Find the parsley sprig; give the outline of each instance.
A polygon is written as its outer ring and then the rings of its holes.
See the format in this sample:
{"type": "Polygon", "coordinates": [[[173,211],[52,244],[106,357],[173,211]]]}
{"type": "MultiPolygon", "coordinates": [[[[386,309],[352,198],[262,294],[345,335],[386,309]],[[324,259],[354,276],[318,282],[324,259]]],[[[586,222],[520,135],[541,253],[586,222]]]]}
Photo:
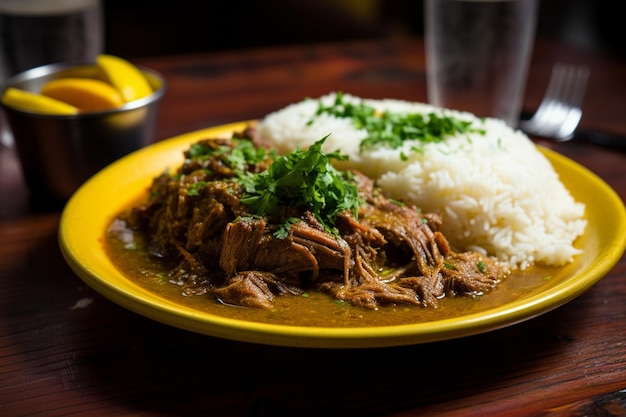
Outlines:
{"type": "MultiPolygon", "coordinates": [[[[240,201],[249,206],[252,213],[263,216],[278,214],[281,206],[299,207],[311,211],[328,232],[337,235],[335,221],[338,214],[348,209],[356,216],[360,204],[356,186],[348,173],[337,170],[331,163],[333,159],[345,161],[346,157],[337,151],[330,153],[322,153],[322,146],[328,135],[312,145],[306,150],[296,150],[275,160],[267,170],[257,174],[241,173],[238,178],[246,191],[240,201]]],[[[279,231],[284,238],[292,218],[279,231]]]]}
{"type": "Polygon", "coordinates": [[[484,130],[473,127],[471,121],[463,120],[450,116],[433,112],[427,114],[415,113],[404,114],[385,111],[381,112],[362,102],[355,103],[345,101],[342,93],[337,93],[334,102],[327,106],[320,102],[315,117],[325,113],[340,118],[350,118],[356,129],[365,129],[369,135],[360,142],[361,149],[382,145],[394,149],[401,147],[405,141],[416,141],[420,144],[412,147],[414,151],[420,151],[423,146],[428,143],[436,143],[444,141],[446,137],[461,133],[478,132],[484,134],[484,130]]]}

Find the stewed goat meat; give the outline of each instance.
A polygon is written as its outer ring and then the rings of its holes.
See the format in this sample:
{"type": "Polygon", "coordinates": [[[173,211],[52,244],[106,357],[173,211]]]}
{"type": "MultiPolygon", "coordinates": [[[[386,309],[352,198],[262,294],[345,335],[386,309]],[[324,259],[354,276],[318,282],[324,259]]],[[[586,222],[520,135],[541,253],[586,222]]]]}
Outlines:
{"type": "Polygon", "coordinates": [[[273,214],[260,215],[251,211],[251,206],[243,202],[247,191],[245,182],[237,180],[243,175],[257,174],[268,170],[276,156],[262,151],[251,139],[254,132],[249,130],[228,139],[209,139],[198,142],[185,152],[185,162],[173,173],[165,173],[154,179],[147,202],[133,208],[121,216],[129,228],[145,234],[150,255],[171,263],[169,279],[187,295],[214,295],[221,303],[250,307],[270,308],[276,296],[301,294],[306,291],[322,291],[337,299],[359,306],[373,308],[387,304],[416,304],[435,308],[443,296],[477,295],[492,290],[503,277],[503,270],[494,260],[477,252],[454,252],[440,230],[441,218],[435,214],[423,214],[416,207],[386,198],[376,187],[372,180],[357,172],[350,173],[349,177],[358,192],[358,210],[343,210],[335,216],[333,231],[305,205],[280,205],[273,214]]]}

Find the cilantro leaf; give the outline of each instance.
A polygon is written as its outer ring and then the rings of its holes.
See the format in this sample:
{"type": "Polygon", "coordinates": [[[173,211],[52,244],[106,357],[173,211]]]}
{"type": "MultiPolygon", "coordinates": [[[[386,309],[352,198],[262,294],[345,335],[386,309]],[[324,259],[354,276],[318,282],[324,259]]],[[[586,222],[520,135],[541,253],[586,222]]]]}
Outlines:
{"type": "MultiPolygon", "coordinates": [[[[446,137],[461,133],[477,132],[484,134],[484,130],[473,127],[471,121],[463,120],[450,116],[432,112],[427,114],[417,113],[402,114],[385,111],[380,112],[362,102],[358,103],[346,102],[342,93],[337,93],[334,101],[330,106],[325,106],[320,102],[315,116],[325,113],[340,118],[350,118],[355,129],[365,129],[369,135],[362,140],[360,145],[361,149],[381,145],[393,149],[401,147],[405,141],[418,141],[421,146],[414,146],[410,149],[415,152],[420,152],[423,145],[427,143],[436,143],[444,141],[446,137]]],[[[406,158],[406,155],[401,155],[401,158],[406,158]]],[[[309,124],[314,121],[310,119],[309,124]]]]}
{"type": "Polygon", "coordinates": [[[247,165],[262,162],[266,160],[274,158],[276,156],[275,151],[269,151],[268,149],[261,147],[257,148],[251,141],[245,140],[237,140],[233,139],[235,146],[226,157],[226,161],[231,168],[238,170],[245,170],[247,165]]]}
{"type": "MultiPolygon", "coordinates": [[[[356,216],[359,204],[357,189],[349,174],[337,170],[331,163],[333,159],[345,161],[346,157],[338,152],[325,154],[321,148],[328,135],[312,145],[306,150],[297,149],[293,152],[276,159],[267,170],[257,174],[241,173],[238,178],[245,191],[240,201],[250,207],[251,212],[258,215],[277,215],[280,206],[292,206],[310,210],[329,233],[338,234],[335,225],[336,215],[348,209],[356,216]]],[[[280,235],[286,235],[283,230],[280,235]]]]}
{"type": "Polygon", "coordinates": [[[243,171],[249,165],[269,160],[275,157],[275,151],[260,147],[258,148],[249,140],[245,140],[231,139],[232,147],[224,145],[220,146],[211,145],[201,142],[191,145],[188,151],[188,155],[189,159],[206,160],[214,156],[218,157],[226,165],[235,170],[243,171]]]}
{"type": "Polygon", "coordinates": [[[189,184],[189,185],[187,189],[187,194],[190,196],[196,196],[200,195],[200,190],[206,186],[208,182],[204,181],[199,181],[189,184]]]}

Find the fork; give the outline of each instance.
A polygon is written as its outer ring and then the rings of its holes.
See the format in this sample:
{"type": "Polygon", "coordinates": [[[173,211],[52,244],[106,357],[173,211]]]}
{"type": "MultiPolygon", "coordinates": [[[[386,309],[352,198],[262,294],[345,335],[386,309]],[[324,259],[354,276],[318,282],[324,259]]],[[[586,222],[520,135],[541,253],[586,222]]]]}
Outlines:
{"type": "Polygon", "coordinates": [[[546,92],[537,110],[529,120],[521,120],[519,128],[528,134],[560,141],[566,141],[572,139],[582,116],[582,105],[589,75],[589,69],[583,66],[556,64],[553,68],[546,92]]]}

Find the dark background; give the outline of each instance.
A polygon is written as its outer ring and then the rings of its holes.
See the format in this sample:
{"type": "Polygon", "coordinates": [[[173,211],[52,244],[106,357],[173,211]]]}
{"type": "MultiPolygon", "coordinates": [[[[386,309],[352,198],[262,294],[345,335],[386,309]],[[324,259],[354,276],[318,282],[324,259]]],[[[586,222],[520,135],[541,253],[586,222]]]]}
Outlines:
{"type": "MultiPolygon", "coordinates": [[[[303,43],[376,38],[400,35],[421,35],[423,30],[423,5],[421,0],[220,0],[153,0],[146,2],[127,0],[103,0],[106,26],[105,52],[129,58],[156,55],[164,55],[303,43]]],[[[540,0],[538,35],[556,37],[578,46],[626,56],[626,36],[624,32],[624,18],[616,6],[620,3],[609,0],[540,0]]]]}

